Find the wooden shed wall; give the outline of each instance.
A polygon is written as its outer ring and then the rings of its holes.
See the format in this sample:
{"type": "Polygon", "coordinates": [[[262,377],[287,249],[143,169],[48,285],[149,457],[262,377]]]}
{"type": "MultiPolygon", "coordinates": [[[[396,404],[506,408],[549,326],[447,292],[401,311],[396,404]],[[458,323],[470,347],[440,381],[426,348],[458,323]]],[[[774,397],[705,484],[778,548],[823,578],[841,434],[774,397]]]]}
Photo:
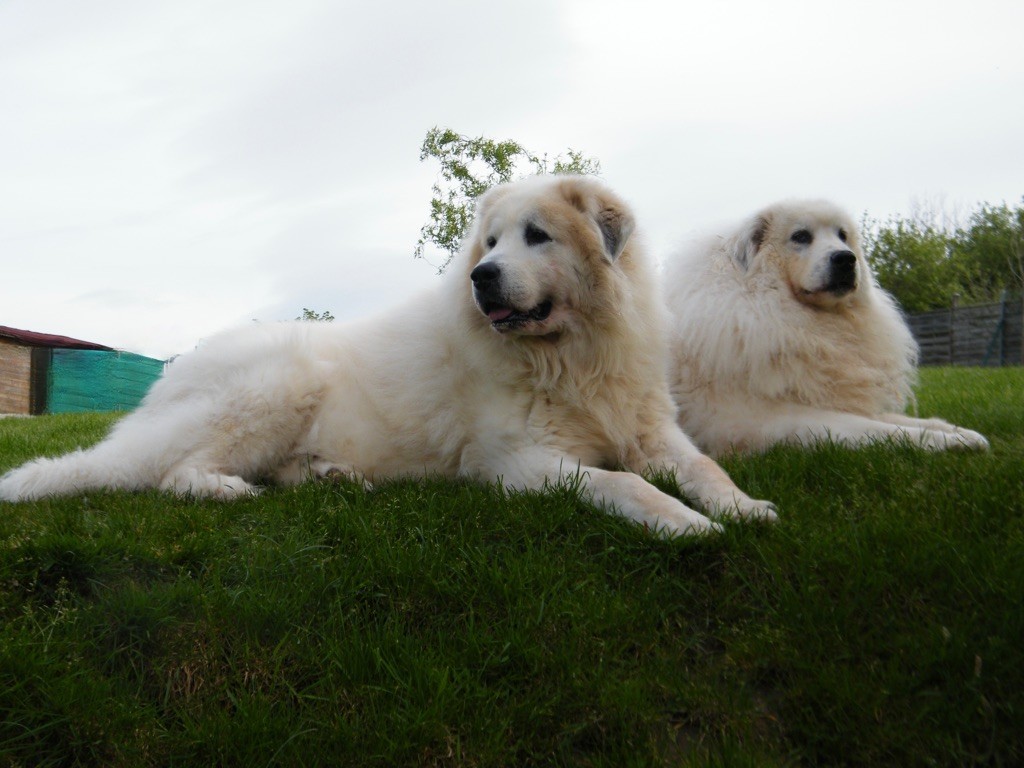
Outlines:
{"type": "Polygon", "coordinates": [[[31,381],[32,361],[31,348],[0,337],[0,413],[13,414],[31,414],[31,381]]]}

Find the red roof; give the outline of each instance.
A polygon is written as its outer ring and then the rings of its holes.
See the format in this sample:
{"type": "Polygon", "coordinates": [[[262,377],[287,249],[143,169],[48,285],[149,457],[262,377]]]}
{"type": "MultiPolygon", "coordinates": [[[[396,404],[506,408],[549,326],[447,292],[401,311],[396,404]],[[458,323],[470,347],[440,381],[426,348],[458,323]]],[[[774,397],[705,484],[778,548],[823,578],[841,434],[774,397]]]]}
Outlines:
{"type": "Polygon", "coordinates": [[[112,350],[112,347],[59,335],[47,334],[22,330],[4,326],[0,326],[0,338],[8,338],[29,346],[55,348],[66,348],[90,350],[112,350]]]}

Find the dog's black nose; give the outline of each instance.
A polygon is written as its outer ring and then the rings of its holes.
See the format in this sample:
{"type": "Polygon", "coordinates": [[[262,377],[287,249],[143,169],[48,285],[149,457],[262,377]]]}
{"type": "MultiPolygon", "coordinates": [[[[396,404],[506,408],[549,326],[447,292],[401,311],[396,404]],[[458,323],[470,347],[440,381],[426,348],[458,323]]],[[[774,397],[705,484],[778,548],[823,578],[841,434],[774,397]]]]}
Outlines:
{"type": "Polygon", "coordinates": [[[829,259],[829,277],[826,290],[838,296],[842,296],[856,289],[857,283],[856,256],[851,250],[842,250],[831,253],[829,259]]]}
{"type": "Polygon", "coordinates": [[[492,262],[484,262],[476,266],[471,272],[470,277],[475,286],[480,287],[484,287],[498,280],[501,274],[501,270],[499,266],[492,262]]]}
{"type": "Polygon", "coordinates": [[[830,257],[830,262],[832,267],[842,270],[849,270],[853,269],[856,263],[856,256],[852,251],[846,250],[833,252],[830,257]]]}

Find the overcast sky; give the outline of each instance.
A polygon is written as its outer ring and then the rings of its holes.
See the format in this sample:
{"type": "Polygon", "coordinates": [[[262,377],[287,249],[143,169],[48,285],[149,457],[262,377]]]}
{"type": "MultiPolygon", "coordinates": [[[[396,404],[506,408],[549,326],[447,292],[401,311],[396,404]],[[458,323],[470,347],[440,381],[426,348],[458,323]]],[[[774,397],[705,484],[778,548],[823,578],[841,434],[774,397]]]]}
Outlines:
{"type": "Polygon", "coordinates": [[[412,257],[438,168],[419,159],[419,146],[431,126],[520,142],[537,153],[557,154],[570,147],[600,160],[603,179],[633,205],[652,256],[659,257],[697,230],[744,216],[781,197],[830,197],[858,216],[906,215],[921,201],[967,212],[979,202],[1018,204],[1024,194],[1024,3],[1019,0],[808,2],[647,2],[639,0],[329,2],[325,0],[92,0],[0,0],[0,325],[67,335],[161,358],[189,350],[202,338],[233,324],[294,318],[305,307],[333,312],[340,320],[385,308],[438,278],[432,264],[412,257]]]}

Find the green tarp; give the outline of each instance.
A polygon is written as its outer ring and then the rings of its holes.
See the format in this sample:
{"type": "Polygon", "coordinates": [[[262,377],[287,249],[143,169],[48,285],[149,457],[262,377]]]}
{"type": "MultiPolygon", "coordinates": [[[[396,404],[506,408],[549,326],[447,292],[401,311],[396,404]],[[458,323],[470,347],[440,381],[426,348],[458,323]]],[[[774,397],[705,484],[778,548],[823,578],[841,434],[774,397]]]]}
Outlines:
{"type": "Polygon", "coordinates": [[[165,362],[127,352],[67,349],[52,349],[47,388],[46,413],[124,410],[131,410],[137,406],[152,384],[163,372],[165,362]]]}

